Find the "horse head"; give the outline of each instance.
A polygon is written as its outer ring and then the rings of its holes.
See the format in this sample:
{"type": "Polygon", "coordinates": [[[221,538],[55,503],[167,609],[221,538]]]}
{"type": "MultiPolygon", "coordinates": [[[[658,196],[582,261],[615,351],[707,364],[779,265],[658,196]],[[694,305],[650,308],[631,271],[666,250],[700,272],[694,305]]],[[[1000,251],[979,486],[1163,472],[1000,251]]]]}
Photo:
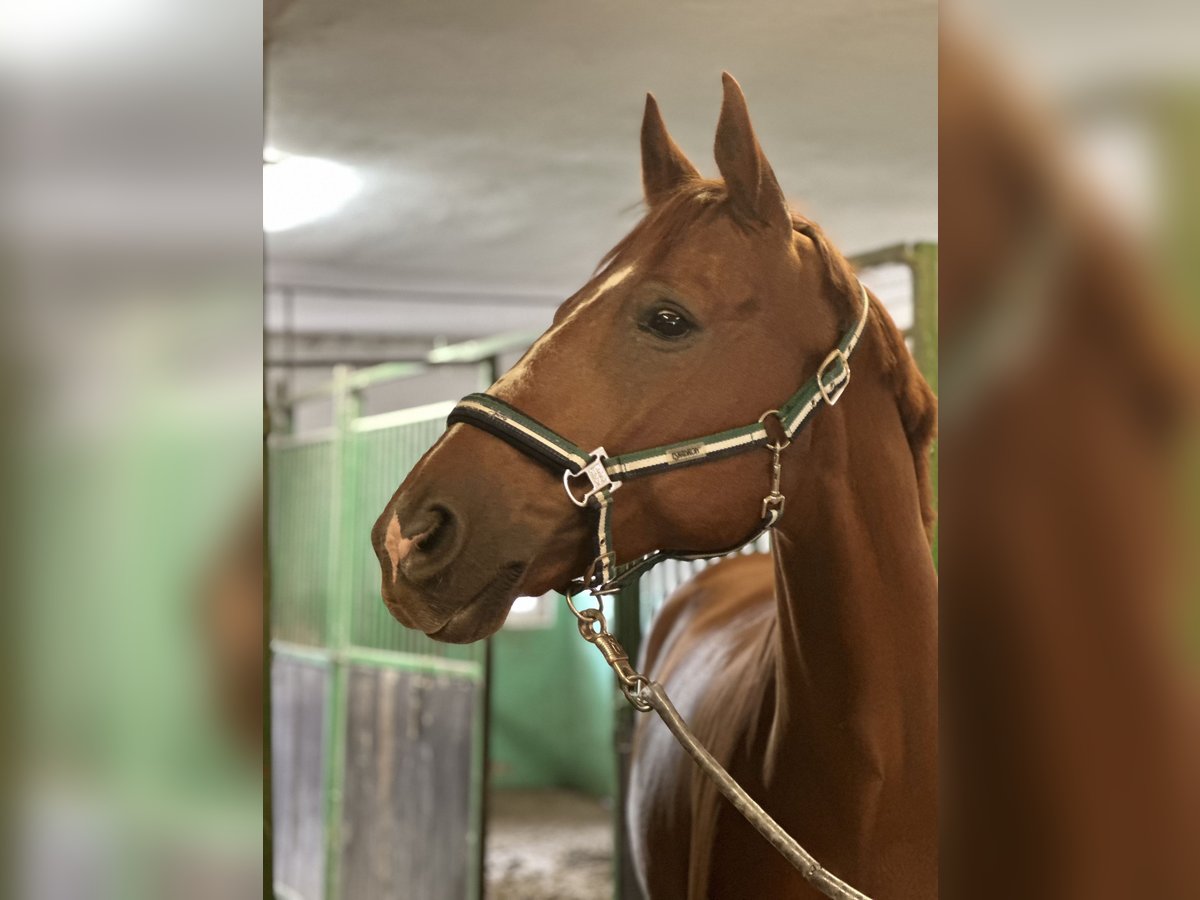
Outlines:
{"type": "MultiPolygon", "coordinates": [[[[551,326],[487,393],[587,450],[603,446],[612,454],[632,451],[740,426],[781,405],[818,366],[862,306],[854,276],[812,223],[792,213],[750,124],[745,98],[735,80],[727,74],[714,151],[721,180],[704,180],[668,134],[653,96],[647,97],[641,137],[645,217],[607,254],[591,279],[558,309],[551,326]]],[[[468,643],[499,630],[515,597],[568,589],[593,561],[588,518],[565,494],[562,478],[504,441],[462,423],[451,426],[404,480],[374,525],[373,544],[382,568],[382,597],[397,620],[440,640],[468,643]]],[[[711,552],[745,538],[759,520],[769,478],[766,455],[743,454],[625,484],[612,508],[615,551],[626,560],[662,547],[711,552]]]]}

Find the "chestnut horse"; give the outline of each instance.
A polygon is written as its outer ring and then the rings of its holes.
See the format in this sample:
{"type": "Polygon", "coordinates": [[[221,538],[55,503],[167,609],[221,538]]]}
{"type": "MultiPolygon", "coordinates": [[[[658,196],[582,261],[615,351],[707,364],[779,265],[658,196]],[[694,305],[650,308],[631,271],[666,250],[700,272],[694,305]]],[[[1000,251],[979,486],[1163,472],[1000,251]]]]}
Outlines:
{"type": "MultiPolygon", "coordinates": [[[[937,582],[927,537],[932,518],[926,456],[937,413],[934,399],[884,308],[872,297],[850,384],[837,405],[822,405],[782,454],[786,510],[776,526],[774,554],[732,558],[707,569],[666,604],[646,643],[646,673],[664,685],[701,741],[778,822],[832,872],[868,894],[891,898],[929,898],[937,893],[937,582]]],[[[628,452],[743,425],[778,406],[812,375],[862,308],[861,290],[846,262],[813,223],[791,212],[753,132],[741,90],[727,74],[714,154],[723,180],[704,180],[668,135],[651,96],[641,130],[646,217],[606,256],[594,277],[559,308],[552,326],[488,393],[583,446],[628,452]]],[[[515,597],[569,588],[593,560],[589,519],[567,499],[557,478],[516,448],[479,429],[455,423],[420,461],[387,504],[373,531],[385,602],[396,619],[439,640],[469,643],[500,628],[515,597]]],[[[632,774],[630,823],[640,875],[648,898],[802,898],[818,894],[723,800],[657,720],[645,720],[638,738],[632,774]]],[[[612,504],[614,550],[625,561],[663,547],[715,553],[754,532],[770,487],[770,453],[759,449],[628,482],[612,504]]]]}

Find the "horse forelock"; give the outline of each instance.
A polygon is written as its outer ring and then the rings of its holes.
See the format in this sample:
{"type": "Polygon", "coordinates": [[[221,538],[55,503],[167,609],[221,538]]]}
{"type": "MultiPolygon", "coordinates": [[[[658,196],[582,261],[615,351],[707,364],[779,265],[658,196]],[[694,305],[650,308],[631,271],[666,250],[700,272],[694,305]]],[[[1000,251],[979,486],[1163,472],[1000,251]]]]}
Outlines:
{"type": "Polygon", "coordinates": [[[686,184],[648,210],[645,216],[612,248],[601,259],[594,274],[598,275],[611,268],[632,249],[644,244],[653,247],[656,252],[664,252],[677,244],[688,227],[715,212],[728,198],[723,182],[698,179],[686,184]]]}

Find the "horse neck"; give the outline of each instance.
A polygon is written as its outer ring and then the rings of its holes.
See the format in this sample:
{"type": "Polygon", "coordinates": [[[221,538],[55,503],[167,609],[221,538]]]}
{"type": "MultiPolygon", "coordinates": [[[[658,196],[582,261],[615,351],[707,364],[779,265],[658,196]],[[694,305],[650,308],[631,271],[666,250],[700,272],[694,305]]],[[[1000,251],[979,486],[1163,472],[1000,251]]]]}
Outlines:
{"type": "Polygon", "coordinates": [[[793,469],[792,490],[774,540],[778,611],[775,710],[768,753],[788,768],[800,759],[812,763],[816,777],[828,776],[831,765],[845,778],[878,781],[903,760],[936,760],[937,658],[937,582],[922,522],[916,472],[892,390],[870,354],[865,354],[840,405],[819,410],[805,445],[798,443],[783,461],[793,469]]]}

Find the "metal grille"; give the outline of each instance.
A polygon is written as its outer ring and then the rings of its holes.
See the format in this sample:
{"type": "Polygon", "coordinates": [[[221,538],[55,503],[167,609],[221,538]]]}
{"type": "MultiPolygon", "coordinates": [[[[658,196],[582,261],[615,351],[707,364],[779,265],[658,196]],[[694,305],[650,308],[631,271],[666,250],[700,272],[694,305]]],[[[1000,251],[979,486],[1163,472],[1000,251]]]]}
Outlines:
{"type": "Polygon", "coordinates": [[[379,568],[369,539],[372,525],[403,478],[443,432],[447,404],[360,418],[358,391],[371,382],[372,372],[342,373],[331,386],[335,427],[319,434],[272,439],[269,449],[269,544],[272,596],[272,770],[276,885],[282,894],[314,900],[367,900],[378,897],[433,898],[440,900],[478,896],[481,880],[486,644],[444,646],[400,625],[388,613],[380,597],[379,568]]]}
{"type": "MultiPolygon", "coordinates": [[[[404,477],[445,430],[445,415],[438,406],[422,412],[423,418],[396,424],[386,424],[396,418],[390,414],[359,420],[349,440],[357,464],[354,504],[357,533],[368,536],[374,522],[404,477]]],[[[420,632],[400,627],[380,600],[380,569],[368,540],[355,545],[351,560],[351,601],[349,641],[354,646],[448,659],[475,660],[480,659],[480,647],[476,645],[453,645],[433,641],[420,632]]]]}
{"type": "Polygon", "coordinates": [[[319,647],[327,643],[328,595],[334,523],[330,515],[330,505],[335,490],[334,447],[332,437],[303,440],[285,439],[272,448],[270,461],[269,536],[272,567],[272,637],[307,646],[319,647]]]}

